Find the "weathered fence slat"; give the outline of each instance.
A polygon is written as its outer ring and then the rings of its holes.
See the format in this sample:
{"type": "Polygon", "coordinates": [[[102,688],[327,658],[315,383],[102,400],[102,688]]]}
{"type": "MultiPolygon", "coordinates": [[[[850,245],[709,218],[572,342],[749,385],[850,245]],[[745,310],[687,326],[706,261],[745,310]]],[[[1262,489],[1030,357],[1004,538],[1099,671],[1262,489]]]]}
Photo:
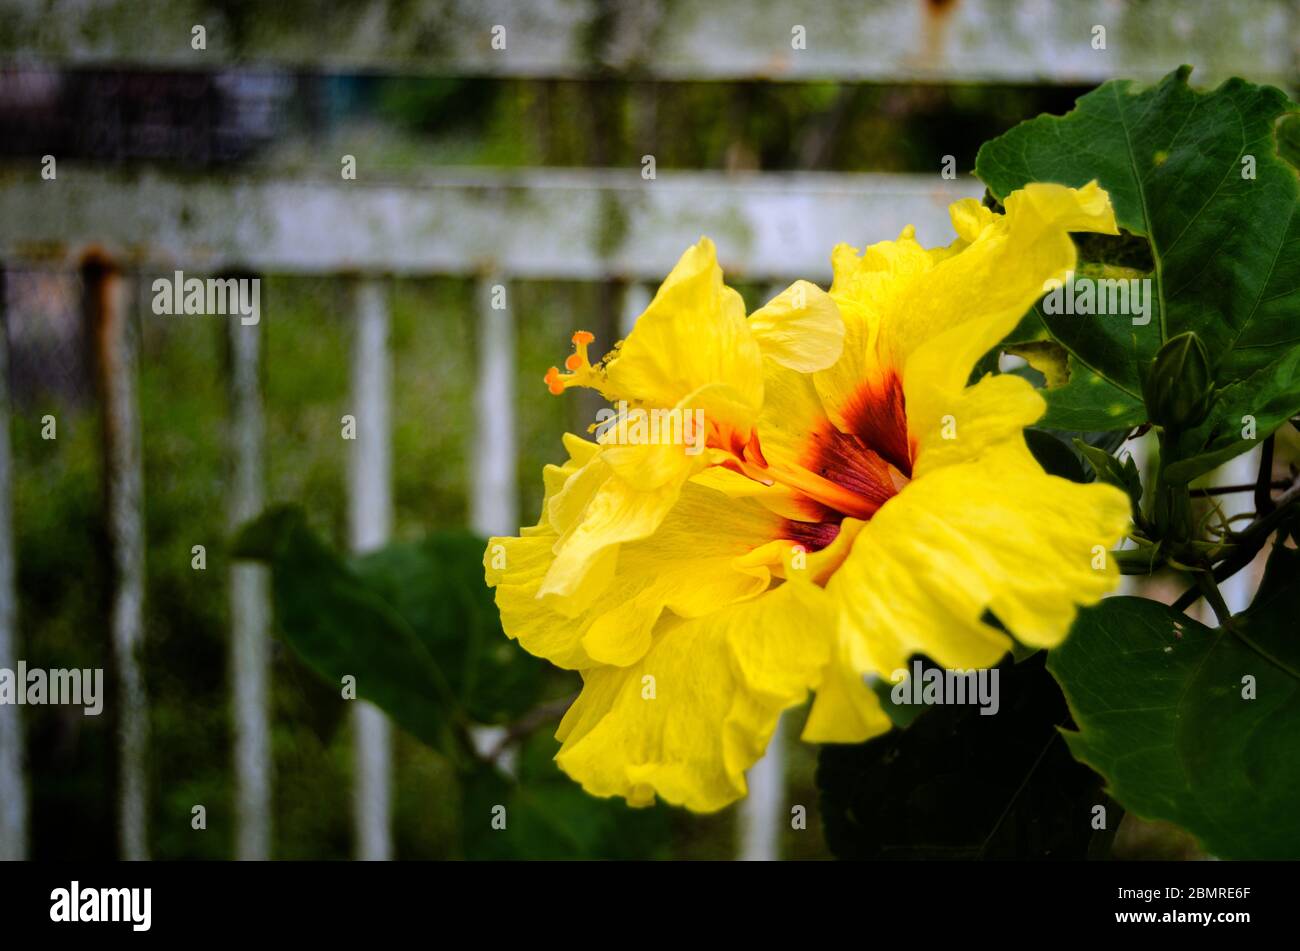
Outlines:
{"type": "MultiPolygon", "coordinates": [[[[380,548],[388,542],[392,531],[391,361],[389,351],[389,317],[385,283],[379,278],[359,278],[352,283],[355,324],[352,367],[352,413],[356,421],[356,437],[352,444],[349,469],[349,509],[350,545],[357,554],[380,548]]],[[[391,801],[392,743],[390,724],[380,709],[359,699],[353,709],[354,745],[354,820],[357,858],[365,860],[387,860],[392,858],[391,801]]]]}
{"type": "MultiPolygon", "coordinates": [[[[263,860],[270,857],[271,827],[271,761],[269,715],[269,641],[270,603],[268,570],[262,565],[237,563],[230,566],[229,593],[231,634],[230,667],[234,729],[236,796],[236,856],[242,860],[263,860]]],[[[259,514],[264,505],[264,420],[261,385],[261,322],[245,325],[242,320],[229,320],[228,324],[231,359],[230,389],[230,440],[234,461],[229,506],[229,526],[232,531],[259,514]]]]}
{"type": "MultiPolygon", "coordinates": [[[[15,670],[18,638],[16,626],[17,614],[12,508],[12,463],[9,431],[10,419],[7,326],[7,294],[4,270],[0,267],[0,669],[15,670]]],[[[20,706],[16,704],[0,704],[0,860],[21,860],[27,858],[27,794],[25,774],[24,738],[20,706]]]]}
{"type": "Polygon", "coordinates": [[[113,577],[110,629],[117,684],[118,778],[118,828],[121,858],[129,860],[147,860],[147,779],[148,707],[143,672],[138,654],[143,643],[144,573],[145,542],[140,420],[137,399],[136,331],[132,313],[131,282],[106,258],[90,257],[83,268],[83,307],[91,337],[100,398],[104,454],[107,525],[113,577]]]}
{"type": "Polygon", "coordinates": [[[620,334],[623,338],[630,334],[638,318],[648,306],[652,298],[652,290],[643,282],[633,281],[626,284],[623,288],[622,304],[619,315],[619,324],[620,334]]]}
{"type": "Polygon", "coordinates": [[[749,861],[772,861],[780,859],[780,842],[783,829],[783,811],[786,804],[786,741],[783,717],[778,723],[764,755],[747,773],[748,795],[742,803],[739,812],[737,852],[739,859],[749,861]]]}
{"type": "MultiPolygon", "coordinates": [[[[1222,583],[1220,587],[1226,605],[1234,614],[1243,611],[1249,606],[1262,578],[1264,564],[1267,559],[1267,548],[1255,561],[1222,583]]],[[[1213,473],[1209,483],[1216,486],[1249,485],[1256,482],[1263,447],[1257,445],[1254,449],[1227,462],[1213,473]]],[[[1256,510],[1252,492],[1225,494],[1214,499],[1226,518],[1256,510]]],[[[1202,602],[1205,623],[1217,628],[1219,622],[1210,606],[1202,602]]]]}
{"type": "Polygon", "coordinates": [[[40,3],[17,4],[0,39],[0,56],[42,63],[180,68],[241,64],[312,70],[535,78],[602,76],[622,70],[646,79],[808,81],[1085,83],[1120,75],[1150,80],[1177,63],[1190,62],[1214,80],[1239,72],[1281,82],[1293,74],[1294,7],[1285,0],[1158,0],[1129,4],[1092,0],[1057,3],[1028,0],[874,0],[713,0],[709,3],[575,2],[568,0],[481,0],[428,4],[389,2],[330,7],[329,16],[286,16],[285,6],[253,4],[236,8],[211,0],[141,0],[135,17],[121,16],[116,0],[90,0],[50,12],[40,3]],[[205,27],[205,47],[200,54],[191,47],[193,26],[205,27]],[[1094,26],[1106,27],[1104,49],[1094,46],[1094,26]]]}
{"type": "Polygon", "coordinates": [[[715,241],[727,277],[756,280],[829,279],[831,247],[841,241],[859,246],[896,237],[905,224],[915,224],[918,240],[927,245],[948,244],[954,237],[947,205],[963,197],[981,197],[984,187],[972,177],[944,181],[937,166],[933,174],[726,173],[662,171],[656,181],[641,180],[639,168],[505,171],[441,169],[436,175],[385,181],[235,179],[226,184],[144,172],[130,177],[63,164],[57,189],[43,188],[39,181],[0,180],[0,256],[65,263],[92,241],[141,263],[211,271],[255,265],[261,271],[325,275],[359,270],[403,275],[472,274],[494,269],[517,279],[661,281],[687,247],[706,234],[715,241]]]}
{"type": "Polygon", "coordinates": [[[470,495],[471,527],[482,536],[512,534],[519,529],[517,475],[516,471],[515,336],[508,283],[500,274],[491,273],[478,278],[478,369],[475,400],[475,434],[473,470],[470,474],[470,495]]]}

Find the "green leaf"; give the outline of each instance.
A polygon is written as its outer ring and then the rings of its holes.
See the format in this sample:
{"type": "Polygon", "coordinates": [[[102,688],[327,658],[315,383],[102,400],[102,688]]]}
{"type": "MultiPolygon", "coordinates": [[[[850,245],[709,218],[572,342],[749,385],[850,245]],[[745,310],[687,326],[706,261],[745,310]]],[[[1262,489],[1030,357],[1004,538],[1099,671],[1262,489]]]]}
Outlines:
{"type": "Polygon", "coordinates": [[[1045,672],[1041,655],[998,667],[1000,710],[984,717],[974,705],[935,706],[908,726],[860,745],[827,745],[821,749],[817,774],[826,837],[832,852],[843,859],[903,859],[1084,858],[1093,839],[1092,808],[1102,802],[1099,777],[1072,759],[1056,728],[1068,717],[1060,691],[1045,672]]]}
{"type": "Polygon", "coordinates": [[[1079,457],[1069,445],[1053,434],[1043,430],[1031,428],[1024,431],[1026,443],[1034,457],[1047,473],[1081,483],[1088,481],[1079,457]]]}
{"type": "Polygon", "coordinates": [[[1278,150],[1280,155],[1294,167],[1300,170],[1300,115],[1292,115],[1285,116],[1277,125],[1278,150]]]}
{"type": "Polygon", "coordinates": [[[345,559],[310,532],[300,508],[276,506],[242,529],[235,543],[235,555],[269,563],[277,625],[284,639],[329,683],[341,686],[343,676],[355,676],[357,695],[380,706],[400,725],[425,742],[450,752],[447,729],[452,722],[502,723],[520,716],[537,702],[549,667],[505,637],[489,590],[482,583],[481,560],[485,542],[466,532],[434,533],[422,541],[397,543],[358,558],[345,559]]]}
{"type": "Polygon", "coordinates": [[[447,677],[460,705],[473,719],[482,723],[504,723],[520,716],[537,702],[548,665],[524,651],[504,635],[491,591],[483,582],[482,556],[487,542],[465,531],[434,534],[421,541],[397,543],[355,560],[358,576],[400,614],[447,677]]]}
{"type": "Polygon", "coordinates": [[[558,769],[553,759],[559,743],[539,732],[524,744],[515,779],[486,764],[467,778],[462,785],[462,827],[465,858],[476,860],[648,859],[666,857],[672,811],[663,806],[634,810],[619,799],[602,799],[591,796],[558,769]]]}
{"type": "Polygon", "coordinates": [[[1141,511],[1142,487],[1140,473],[1131,455],[1126,456],[1122,461],[1103,449],[1089,444],[1079,437],[1073,440],[1075,446],[1088,462],[1099,481],[1115,486],[1125,491],[1129,495],[1135,517],[1141,511]]]}
{"type": "Polygon", "coordinates": [[[342,692],[342,678],[355,677],[357,695],[381,707],[408,732],[433,746],[442,746],[452,699],[438,688],[446,683],[442,674],[404,618],[334,552],[312,533],[300,508],[279,505],[268,510],[240,531],[232,548],[236,557],[258,559],[270,566],[276,623],[283,637],[314,670],[342,692]]]}
{"type": "Polygon", "coordinates": [[[1264,582],[1251,608],[1231,620],[1231,629],[1211,629],[1160,603],[1138,598],[1112,598],[1081,612],[1069,639],[1049,653],[1048,668],[1062,686],[1079,731],[1065,734],[1074,755],[1107,778],[1107,791],[1127,809],[1145,819],[1170,821],[1193,833],[1207,851],[1221,858],[1300,859],[1300,759],[1295,754],[1300,725],[1300,639],[1295,636],[1295,605],[1300,594],[1300,552],[1279,546],[1272,553],[1264,582]],[[1243,698],[1243,678],[1253,677],[1256,699],[1243,698]]]}
{"type": "MultiPolygon", "coordinates": [[[[1039,316],[1076,361],[1110,387],[1137,401],[1146,363],[1164,341],[1189,330],[1198,333],[1210,352],[1216,381],[1221,387],[1245,379],[1284,357],[1300,340],[1293,316],[1300,301],[1300,185],[1294,168],[1279,157],[1276,130],[1281,118],[1298,110],[1282,91],[1232,78],[1210,93],[1194,92],[1186,83],[1190,68],[1185,66],[1148,89],[1126,81],[1111,81],[1081,98],[1065,117],[1039,116],[981,147],[975,170],[998,200],[1030,182],[1056,182],[1078,187],[1095,178],[1110,194],[1123,234],[1149,240],[1157,305],[1152,321],[1142,327],[1123,317],[1039,316]],[[1243,176],[1253,159],[1255,176],[1243,176]]],[[[1071,393],[1077,428],[1102,428],[1102,417],[1090,416],[1084,426],[1082,393],[1071,393]]],[[[1087,268],[1094,246],[1082,239],[1082,275],[1103,276],[1087,268]]],[[[1141,264],[1132,254],[1114,259],[1141,264]]]]}
{"type": "Polygon", "coordinates": [[[1176,450],[1177,461],[1166,467],[1164,478],[1171,483],[1186,483],[1252,448],[1300,412],[1300,347],[1284,353],[1278,360],[1244,380],[1226,387],[1220,392],[1206,420],[1193,430],[1180,434],[1176,450]],[[1247,416],[1253,423],[1253,432],[1247,438],[1247,416]]]}
{"type": "Polygon", "coordinates": [[[1115,387],[1071,355],[1069,359],[1069,380],[1066,384],[1043,392],[1048,404],[1047,411],[1039,422],[1045,427],[1061,430],[1129,430],[1145,421],[1146,411],[1140,400],[1115,387]]]}
{"type": "MultiPolygon", "coordinates": [[[[1080,324],[1086,324],[1091,318],[1048,318],[1036,304],[1002,345],[1005,350],[1022,356],[1046,378],[1041,393],[1047,403],[1047,411],[1039,423],[1046,428],[1061,430],[1097,431],[1130,429],[1146,420],[1146,411],[1140,396],[1140,385],[1135,382],[1121,386],[1100,374],[1049,333],[1049,322],[1054,333],[1061,333],[1067,341],[1076,333],[1080,324]],[[1058,328],[1058,322],[1062,319],[1071,323],[1058,328]]],[[[1094,328],[1093,335],[1103,337],[1105,331],[1094,328]]],[[[1087,352],[1092,348],[1085,346],[1080,350],[1087,352]]]]}

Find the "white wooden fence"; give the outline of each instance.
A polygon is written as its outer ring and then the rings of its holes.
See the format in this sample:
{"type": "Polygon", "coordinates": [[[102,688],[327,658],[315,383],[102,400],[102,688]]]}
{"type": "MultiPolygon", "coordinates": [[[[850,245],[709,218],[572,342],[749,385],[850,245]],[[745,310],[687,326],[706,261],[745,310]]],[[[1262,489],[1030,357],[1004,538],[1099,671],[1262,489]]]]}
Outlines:
{"type": "MultiPolygon", "coordinates": [[[[890,238],[908,222],[928,244],[948,240],[947,204],[983,191],[976,181],[931,175],[745,174],[662,171],[650,181],[636,168],[502,171],[440,168],[418,178],[384,176],[356,149],[357,180],[341,180],[337,155],[322,156],[317,172],[213,179],[109,171],[60,161],[57,182],[42,181],[35,161],[0,172],[0,265],[82,268],[102,387],[110,528],[117,581],[111,625],[122,698],[118,804],[120,851],[127,859],[148,857],[145,795],[147,700],[135,652],[143,633],[143,493],[129,283],[142,270],[353,275],[355,319],[351,401],[359,427],[349,466],[350,542],[358,552],[384,544],[392,523],[387,279],[435,274],[474,275],[480,283],[478,433],[468,476],[473,527],[481,533],[513,531],[517,525],[514,331],[526,315],[490,307],[491,287],[516,279],[626,282],[625,331],[682,249],[706,232],[716,240],[728,274],[766,282],[829,277],[829,243],[890,238]]],[[[380,3],[336,9],[302,22],[294,2],[234,8],[190,0],[57,0],[51,3],[3,3],[0,65],[200,69],[271,68],[550,78],[621,75],[664,80],[735,79],[921,82],[1094,83],[1117,75],[1152,80],[1183,61],[1195,64],[1200,82],[1235,74],[1291,85],[1296,78],[1297,5],[1289,0],[1159,0],[1129,5],[1102,0],[926,0],[595,4],[568,0],[426,4],[380,3]],[[204,27],[205,49],[193,48],[194,27],[204,27]],[[1105,26],[1105,49],[1096,48],[1096,26],[1105,26]]],[[[267,578],[260,567],[236,566],[230,576],[232,697],[238,857],[266,858],[271,843],[267,578]]],[[[263,503],[263,406],[257,377],[261,329],[232,322],[230,525],[248,519],[263,503]]],[[[358,857],[381,859],[392,855],[389,807],[391,756],[387,722],[373,707],[357,709],[355,824],[358,857]]],[[[752,774],[752,793],[741,813],[740,855],[775,858],[787,811],[780,740],[752,774]]],[[[0,859],[24,856],[28,838],[19,707],[0,706],[0,859]]],[[[7,430],[0,426],[0,667],[13,665],[17,647],[7,430]]],[[[5,369],[0,362],[0,411],[5,409],[5,369]]]]}
{"type": "Polygon", "coordinates": [[[322,7],[296,0],[236,7],[204,0],[54,0],[22,4],[7,0],[0,54],[13,59],[111,66],[132,65],[186,69],[240,66],[285,66],[322,71],[542,78],[624,75],[671,80],[732,79],[909,82],[1097,83],[1118,76],[1150,81],[1184,61],[1198,66],[1198,80],[1211,83],[1238,73],[1278,84],[1294,83],[1296,7],[1290,0],[838,0],[708,0],[704,2],[565,0],[460,0],[426,3],[385,2],[322,7]],[[193,27],[204,26],[206,47],[199,56],[193,48],[193,27]],[[1095,26],[1106,27],[1104,50],[1092,45],[1095,26]]]}

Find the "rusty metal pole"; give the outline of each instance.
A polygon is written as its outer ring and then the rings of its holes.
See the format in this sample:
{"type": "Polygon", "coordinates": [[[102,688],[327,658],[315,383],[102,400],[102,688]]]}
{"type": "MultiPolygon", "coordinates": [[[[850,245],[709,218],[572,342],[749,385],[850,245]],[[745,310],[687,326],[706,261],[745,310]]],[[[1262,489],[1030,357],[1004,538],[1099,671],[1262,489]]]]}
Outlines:
{"type": "Polygon", "coordinates": [[[127,860],[147,860],[147,777],[148,711],[145,686],[139,654],[143,640],[144,568],[144,517],[140,425],[136,388],[136,332],[131,316],[130,283],[108,257],[92,253],[83,263],[83,310],[92,341],[94,365],[101,407],[106,515],[113,579],[110,627],[117,686],[118,789],[118,827],[120,856],[127,860]]]}

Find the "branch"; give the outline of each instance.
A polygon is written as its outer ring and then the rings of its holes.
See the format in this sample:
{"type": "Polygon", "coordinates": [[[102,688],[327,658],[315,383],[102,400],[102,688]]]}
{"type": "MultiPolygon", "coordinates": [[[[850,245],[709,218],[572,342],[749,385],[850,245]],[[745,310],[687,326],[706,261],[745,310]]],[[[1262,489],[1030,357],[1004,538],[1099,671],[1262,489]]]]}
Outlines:
{"type": "MultiPolygon", "coordinates": [[[[1218,585],[1251,563],[1272,534],[1291,514],[1292,507],[1300,498],[1300,479],[1297,479],[1276,501],[1272,510],[1255,521],[1242,532],[1233,536],[1232,552],[1212,571],[1214,586],[1218,585]]],[[[1172,607],[1181,612],[1191,606],[1203,593],[1198,582],[1187,590],[1174,601],[1172,607]]]]}
{"type": "MultiPolygon", "coordinates": [[[[1274,504],[1269,490],[1271,486],[1270,480],[1273,466],[1275,442],[1274,436],[1270,435],[1263,444],[1254,495],[1255,501],[1256,513],[1260,516],[1266,515],[1274,509],[1274,504]]],[[[1285,488],[1285,485],[1275,487],[1285,488]]]]}
{"type": "Polygon", "coordinates": [[[486,755],[487,762],[495,763],[509,746],[525,738],[544,724],[561,719],[565,713],[577,698],[576,694],[536,706],[506,728],[506,733],[500,740],[486,755]]]}
{"type": "Polygon", "coordinates": [[[1212,608],[1220,626],[1227,626],[1232,617],[1231,611],[1228,607],[1217,584],[1213,579],[1212,573],[1208,570],[1199,572],[1195,574],[1197,586],[1212,608]]]}
{"type": "MultiPolygon", "coordinates": [[[[1231,486],[1196,488],[1190,490],[1190,494],[1194,497],[1204,497],[1222,495],[1250,491],[1258,493],[1261,487],[1257,482],[1252,484],[1231,486]]],[[[1264,486],[1265,492],[1272,489],[1285,489],[1293,483],[1289,480],[1277,480],[1264,486]]],[[[1271,510],[1272,502],[1270,497],[1269,508],[1263,511],[1271,510]]],[[[1258,494],[1256,500],[1258,506],[1258,494]]]]}

